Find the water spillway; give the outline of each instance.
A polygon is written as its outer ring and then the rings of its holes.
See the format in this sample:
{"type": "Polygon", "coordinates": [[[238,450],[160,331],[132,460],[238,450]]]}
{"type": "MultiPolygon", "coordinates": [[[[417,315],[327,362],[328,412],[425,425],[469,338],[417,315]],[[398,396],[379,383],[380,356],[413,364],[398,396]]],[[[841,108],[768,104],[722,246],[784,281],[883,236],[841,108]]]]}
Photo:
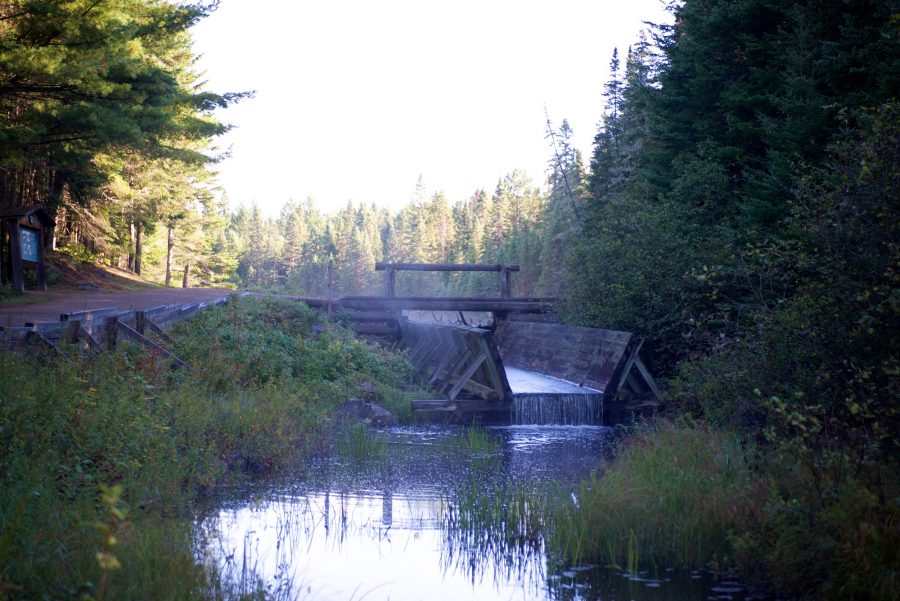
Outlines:
{"type": "Polygon", "coordinates": [[[603,425],[603,394],[599,391],[564,380],[527,370],[506,366],[505,371],[512,392],[511,415],[511,423],[518,425],[603,425]]]}
{"type": "Polygon", "coordinates": [[[409,359],[418,374],[443,398],[411,401],[413,411],[444,411],[463,419],[465,415],[479,414],[488,421],[510,421],[514,424],[531,425],[602,425],[606,420],[604,414],[641,389],[635,371],[655,391],[655,385],[637,354],[642,340],[629,333],[551,323],[498,321],[494,329],[401,319],[398,323],[402,342],[409,350],[409,359]]]}

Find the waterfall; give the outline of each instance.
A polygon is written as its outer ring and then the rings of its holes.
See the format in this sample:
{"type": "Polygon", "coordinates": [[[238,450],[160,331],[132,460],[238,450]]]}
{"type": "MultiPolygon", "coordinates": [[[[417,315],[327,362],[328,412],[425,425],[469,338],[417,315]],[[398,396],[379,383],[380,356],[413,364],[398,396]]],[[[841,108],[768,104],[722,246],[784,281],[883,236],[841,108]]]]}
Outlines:
{"type": "Polygon", "coordinates": [[[519,425],[603,425],[603,395],[599,393],[595,394],[573,393],[519,393],[513,395],[512,418],[512,423],[519,425]]]}

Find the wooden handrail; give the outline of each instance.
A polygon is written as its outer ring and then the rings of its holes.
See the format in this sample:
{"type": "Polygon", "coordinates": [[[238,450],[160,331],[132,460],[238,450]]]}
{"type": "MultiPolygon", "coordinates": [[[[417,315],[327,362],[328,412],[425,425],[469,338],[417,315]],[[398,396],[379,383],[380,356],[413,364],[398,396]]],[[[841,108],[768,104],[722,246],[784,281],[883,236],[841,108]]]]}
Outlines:
{"type": "Polygon", "coordinates": [[[460,264],[438,263],[392,263],[376,262],[375,271],[385,271],[385,297],[395,297],[395,275],[397,271],[429,271],[448,272],[452,271],[473,272],[499,272],[500,278],[501,297],[508,298],[512,295],[511,272],[518,272],[521,267],[517,264],[460,264]]]}
{"type": "Polygon", "coordinates": [[[438,263],[391,263],[377,262],[375,265],[375,271],[384,271],[390,269],[398,271],[438,271],[442,272],[457,271],[471,271],[498,272],[506,270],[515,272],[520,271],[520,265],[516,264],[460,264],[438,263]]]}

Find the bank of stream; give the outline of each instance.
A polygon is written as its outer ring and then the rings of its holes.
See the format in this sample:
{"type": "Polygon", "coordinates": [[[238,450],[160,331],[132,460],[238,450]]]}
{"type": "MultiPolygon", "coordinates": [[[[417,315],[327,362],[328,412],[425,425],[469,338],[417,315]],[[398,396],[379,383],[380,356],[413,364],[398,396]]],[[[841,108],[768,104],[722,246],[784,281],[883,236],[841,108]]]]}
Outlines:
{"type": "Polygon", "coordinates": [[[303,477],[222,490],[197,524],[198,539],[204,556],[252,590],[260,583],[276,597],[322,599],[512,599],[659,600],[751,599],[737,583],[704,572],[667,569],[630,573],[624,568],[591,565],[573,566],[558,563],[548,548],[545,529],[551,527],[546,517],[554,495],[572,495],[578,481],[587,476],[612,449],[613,429],[594,426],[509,426],[472,429],[449,426],[423,426],[370,430],[358,425],[338,428],[332,448],[318,457],[303,477]]]}

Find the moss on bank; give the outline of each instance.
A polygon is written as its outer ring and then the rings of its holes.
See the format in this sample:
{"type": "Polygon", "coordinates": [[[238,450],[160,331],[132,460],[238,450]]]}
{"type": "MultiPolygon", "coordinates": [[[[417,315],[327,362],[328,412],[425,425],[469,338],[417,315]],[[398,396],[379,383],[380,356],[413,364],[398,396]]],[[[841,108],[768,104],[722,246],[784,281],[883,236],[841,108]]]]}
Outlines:
{"type": "Polygon", "coordinates": [[[398,402],[407,396],[399,389],[409,378],[406,360],[364,343],[303,305],[273,299],[232,299],[226,306],[211,308],[174,329],[174,351],[192,366],[191,371],[173,371],[166,359],[123,344],[122,351],[64,361],[44,357],[0,356],[0,598],[227,598],[246,588],[205,564],[196,552],[191,525],[194,500],[210,487],[250,471],[272,471],[296,465],[320,444],[319,433],[336,404],[366,388],[398,402]]]}

